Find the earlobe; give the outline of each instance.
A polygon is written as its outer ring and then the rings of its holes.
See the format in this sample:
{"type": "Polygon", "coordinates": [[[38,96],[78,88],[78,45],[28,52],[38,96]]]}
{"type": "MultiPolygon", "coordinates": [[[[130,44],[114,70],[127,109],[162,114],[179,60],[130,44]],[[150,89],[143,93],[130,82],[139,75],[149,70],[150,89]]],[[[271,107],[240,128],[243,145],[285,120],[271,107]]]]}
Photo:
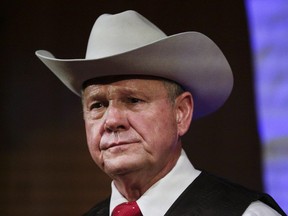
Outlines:
{"type": "Polygon", "coordinates": [[[193,99],[191,93],[187,92],[183,92],[180,96],[177,97],[176,102],[176,118],[178,130],[178,135],[181,136],[182,136],[186,133],[190,126],[192,120],[193,110],[193,99]]]}

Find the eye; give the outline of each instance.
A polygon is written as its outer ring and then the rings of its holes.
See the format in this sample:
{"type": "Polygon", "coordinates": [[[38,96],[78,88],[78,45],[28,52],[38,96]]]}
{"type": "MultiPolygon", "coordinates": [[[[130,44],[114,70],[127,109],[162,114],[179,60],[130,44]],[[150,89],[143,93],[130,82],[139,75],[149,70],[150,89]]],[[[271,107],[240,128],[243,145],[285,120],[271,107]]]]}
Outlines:
{"type": "Polygon", "coordinates": [[[138,98],[130,97],[127,99],[129,103],[130,103],[134,104],[139,103],[144,101],[138,98]]]}
{"type": "Polygon", "coordinates": [[[93,103],[89,106],[89,108],[90,110],[103,108],[105,105],[103,102],[95,102],[93,103]]]}

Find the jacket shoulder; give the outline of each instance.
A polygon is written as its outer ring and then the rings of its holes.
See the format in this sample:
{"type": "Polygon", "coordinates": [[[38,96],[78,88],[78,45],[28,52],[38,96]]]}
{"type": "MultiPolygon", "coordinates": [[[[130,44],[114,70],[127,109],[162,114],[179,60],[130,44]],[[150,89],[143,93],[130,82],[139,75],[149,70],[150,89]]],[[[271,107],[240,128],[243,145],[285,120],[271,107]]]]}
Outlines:
{"type": "Polygon", "coordinates": [[[175,202],[171,207],[166,214],[167,216],[178,215],[211,215],[215,216],[217,215],[222,216],[227,215],[231,216],[235,215],[242,215],[249,205],[253,202],[257,200],[262,201],[281,213],[281,209],[278,208],[276,202],[269,195],[257,192],[246,188],[240,185],[233,183],[221,178],[215,176],[203,171],[188,187],[175,202]]]}

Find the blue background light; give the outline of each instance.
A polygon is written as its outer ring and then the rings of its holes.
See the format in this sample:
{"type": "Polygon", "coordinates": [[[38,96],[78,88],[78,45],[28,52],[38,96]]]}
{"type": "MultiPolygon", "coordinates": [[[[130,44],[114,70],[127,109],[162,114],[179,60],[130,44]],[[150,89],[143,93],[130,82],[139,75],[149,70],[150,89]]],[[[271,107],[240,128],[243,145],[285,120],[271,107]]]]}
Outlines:
{"type": "Polygon", "coordinates": [[[248,20],[250,27],[252,51],[254,63],[254,72],[256,104],[259,134],[263,147],[263,174],[265,191],[272,195],[283,209],[288,213],[288,1],[284,0],[246,0],[246,4],[248,16],[248,20]]]}

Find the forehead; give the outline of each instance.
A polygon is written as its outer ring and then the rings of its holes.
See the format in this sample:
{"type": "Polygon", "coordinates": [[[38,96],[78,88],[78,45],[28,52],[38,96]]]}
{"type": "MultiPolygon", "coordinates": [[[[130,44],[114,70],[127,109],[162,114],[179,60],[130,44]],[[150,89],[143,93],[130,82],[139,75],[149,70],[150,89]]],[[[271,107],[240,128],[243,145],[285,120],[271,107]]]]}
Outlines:
{"type": "Polygon", "coordinates": [[[146,76],[119,76],[115,77],[105,77],[91,80],[87,82],[83,85],[83,92],[82,96],[84,97],[93,94],[101,93],[102,94],[109,93],[107,94],[117,93],[121,93],[125,94],[134,93],[157,94],[166,94],[166,88],[164,87],[163,80],[159,78],[146,76]]]}

